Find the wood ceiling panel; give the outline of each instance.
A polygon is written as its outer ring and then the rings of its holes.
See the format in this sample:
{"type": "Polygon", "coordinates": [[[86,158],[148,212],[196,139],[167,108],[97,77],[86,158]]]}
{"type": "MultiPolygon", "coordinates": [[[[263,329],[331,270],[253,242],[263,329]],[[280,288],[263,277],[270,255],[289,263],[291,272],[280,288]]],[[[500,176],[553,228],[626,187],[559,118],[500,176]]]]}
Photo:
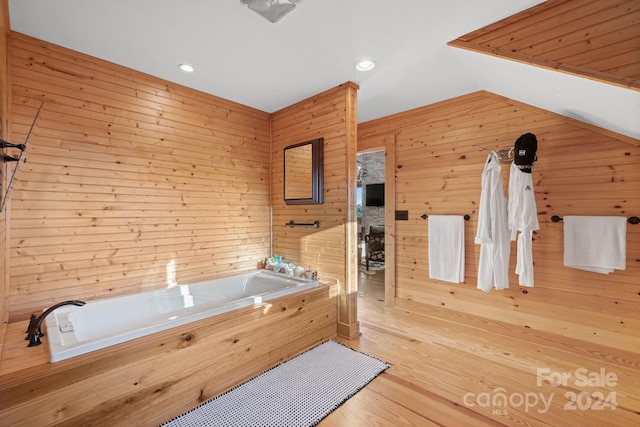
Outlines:
{"type": "Polygon", "coordinates": [[[551,0],[451,41],[449,45],[527,63],[625,87],[640,91],[640,0],[551,0]]]}

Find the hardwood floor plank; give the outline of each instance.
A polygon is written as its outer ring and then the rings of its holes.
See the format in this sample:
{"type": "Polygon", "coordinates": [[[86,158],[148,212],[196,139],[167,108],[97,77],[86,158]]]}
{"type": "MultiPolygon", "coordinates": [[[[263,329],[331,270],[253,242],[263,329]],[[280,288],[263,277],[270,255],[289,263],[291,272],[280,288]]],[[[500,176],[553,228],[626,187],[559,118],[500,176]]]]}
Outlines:
{"type": "Polygon", "coordinates": [[[637,381],[640,364],[639,354],[532,329],[508,324],[442,308],[402,304],[390,306],[384,304],[384,270],[372,274],[359,273],[358,306],[362,335],[351,340],[339,339],[346,345],[390,363],[391,367],[320,423],[321,427],[346,425],[387,426],[493,426],[508,425],[531,426],[623,426],[640,425],[640,386],[637,381]],[[500,405],[500,395],[506,399],[505,405],[500,405]]]}
{"type": "Polygon", "coordinates": [[[363,427],[378,426],[383,427],[392,426],[414,426],[418,427],[441,426],[441,424],[433,422],[427,418],[392,399],[387,398],[373,390],[372,385],[381,381],[382,377],[378,377],[356,395],[357,399],[351,398],[318,425],[325,427],[361,426],[363,427]]]}

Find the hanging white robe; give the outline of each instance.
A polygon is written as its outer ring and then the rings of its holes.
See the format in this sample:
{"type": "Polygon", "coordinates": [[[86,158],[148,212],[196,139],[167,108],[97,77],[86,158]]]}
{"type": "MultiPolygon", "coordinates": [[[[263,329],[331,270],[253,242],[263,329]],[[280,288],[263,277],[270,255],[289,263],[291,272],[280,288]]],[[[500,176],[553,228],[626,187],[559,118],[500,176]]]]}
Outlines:
{"type": "Polygon", "coordinates": [[[510,169],[509,186],[508,191],[509,195],[508,202],[508,223],[510,234],[510,239],[515,241],[517,235],[517,262],[515,271],[519,278],[519,286],[534,287],[534,281],[532,247],[532,232],[539,229],[539,225],[537,215],[537,211],[531,173],[522,172],[513,162],[510,169]]]}
{"type": "Polygon", "coordinates": [[[509,283],[508,272],[510,253],[510,239],[507,216],[507,200],[504,196],[502,185],[501,168],[497,153],[492,151],[488,156],[482,175],[480,200],[477,231],[474,242],[481,245],[478,272],[478,280],[477,287],[487,293],[493,287],[500,289],[508,288],[509,283]]]}

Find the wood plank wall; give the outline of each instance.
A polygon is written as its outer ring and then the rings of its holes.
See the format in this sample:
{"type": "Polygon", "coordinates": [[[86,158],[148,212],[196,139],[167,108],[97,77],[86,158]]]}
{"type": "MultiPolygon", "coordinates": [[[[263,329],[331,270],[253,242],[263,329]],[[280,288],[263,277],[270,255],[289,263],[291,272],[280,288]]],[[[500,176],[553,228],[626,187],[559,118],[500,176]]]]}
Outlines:
{"type": "Polygon", "coordinates": [[[9,97],[8,55],[8,46],[7,42],[10,31],[8,4],[8,0],[0,0],[0,87],[0,137],[6,140],[8,137],[8,129],[7,125],[8,121],[9,97]]]}
{"type": "MultiPolygon", "coordinates": [[[[605,275],[563,267],[563,224],[551,222],[551,215],[593,215],[640,216],[640,141],[606,131],[556,114],[485,92],[479,92],[362,124],[358,128],[360,146],[370,149],[390,133],[395,133],[395,178],[387,176],[388,185],[395,185],[395,209],[409,210],[409,221],[395,221],[395,304],[416,310],[429,306],[450,309],[463,316],[469,314],[511,323],[514,327],[545,331],[603,345],[636,352],[640,347],[640,286],[640,225],[627,225],[627,270],[605,275]],[[534,235],[533,249],[535,288],[520,287],[514,273],[516,246],[511,244],[510,289],[485,293],[476,289],[479,248],[474,242],[480,193],[480,178],[488,152],[513,145],[518,137],[527,132],[533,132],[538,138],[538,161],[533,169],[533,178],[540,228],[534,235]],[[423,214],[469,214],[472,220],[465,222],[465,282],[458,284],[429,279],[427,222],[419,217],[423,214]]],[[[502,178],[506,195],[510,165],[502,165],[502,178]]]]}
{"type": "Polygon", "coordinates": [[[617,85],[640,90],[640,0],[550,0],[458,38],[448,44],[453,46],[502,57],[617,85]]]}
{"type": "Polygon", "coordinates": [[[356,142],[356,99],[358,87],[352,83],[346,83],[271,114],[272,116],[272,147],[273,165],[272,174],[273,254],[284,256],[285,260],[318,271],[320,278],[337,280],[341,287],[338,330],[341,335],[350,336],[358,333],[356,313],[356,284],[355,267],[346,262],[355,263],[355,248],[348,246],[355,241],[355,218],[349,218],[350,207],[356,204],[349,199],[349,191],[355,191],[355,170],[356,142]],[[324,137],[324,203],[313,205],[285,205],[283,197],[284,186],[283,151],[287,146],[314,139],[324,137]],[[318,219],[320,225],[319,229],[298,227],[291,228],[284,225],[291,220],[297,223],[312,223],[318,219]],[[346,237],[352,234],[351,240],[346,237]]]}
{"type": "MultiPolygon", "coordinates": [[[[8,0],[1,0],[0,5],[0,115],[0,139],[9,140],[7,124],[8,123],[9,93],[8,62],[8,38],[10,30],[9,19],[8,4],[8,0]]],[[[0,355],[2,351],[2,343],[8,318],[8,301],[6,297],[8,293],[8,279],[6,265],[7,252],[6,211],[4,208],[0,214],[0,322],[0,355]]],[[[7,170],[7,164],[0,163],[0,204],[5,194],[7,170]]],[[[2,150],[2,156],[5,150],[2,150]]]]}
{"type": "Polygon", "coordinates": [[[9,47],[12,97],[11,133],[16,140],[23,140],[41,100],[46,101],[27,150],[27,162],[21,165],[12,191],[9,307],[13,319],[66,299],[92,299],[164,287],[174,279],[183,283],[254,269],[270,250],[270,114],[173,84],[51,44],[13,33],[9,47]]]}

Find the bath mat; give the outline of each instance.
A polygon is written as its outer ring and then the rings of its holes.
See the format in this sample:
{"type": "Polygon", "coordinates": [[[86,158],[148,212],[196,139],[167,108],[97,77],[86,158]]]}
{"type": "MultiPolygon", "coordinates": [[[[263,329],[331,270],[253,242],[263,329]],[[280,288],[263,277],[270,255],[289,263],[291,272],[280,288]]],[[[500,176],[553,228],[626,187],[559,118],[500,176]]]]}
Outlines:
{"type": "Polygon", "coordinates": [[[173,427],[216,426],[232,426],[291,427],[314,426],[389,367],[388,364],[363,353],[353,350],[333,340],[329,340],[275,367],[229,391],[162,425],[173,427]]]}

